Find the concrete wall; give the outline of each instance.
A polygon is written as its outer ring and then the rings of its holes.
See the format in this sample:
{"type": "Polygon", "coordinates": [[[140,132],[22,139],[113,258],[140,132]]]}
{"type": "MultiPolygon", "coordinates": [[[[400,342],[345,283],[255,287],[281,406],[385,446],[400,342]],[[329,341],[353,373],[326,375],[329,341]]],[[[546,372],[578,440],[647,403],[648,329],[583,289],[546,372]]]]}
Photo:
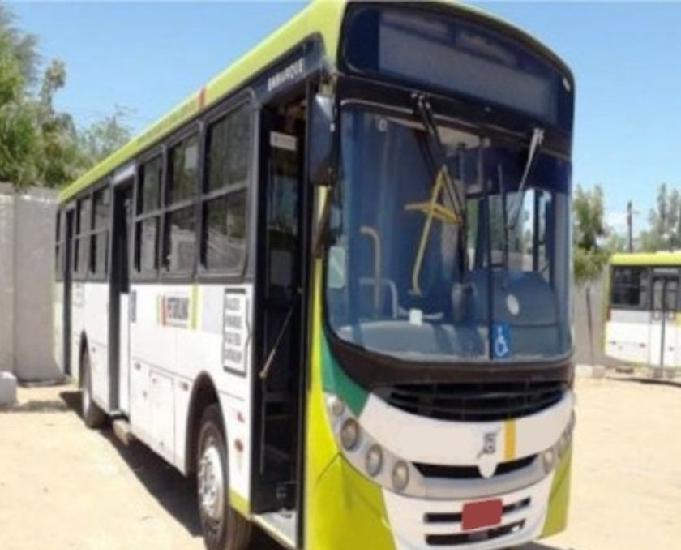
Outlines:
{"type": "Polygon", "coordinates": [[[17,193],[9,185],[1,185],[0,190],[0,370],[12,371],[20,381],[44,381],[59,378],[60,374],[53,358],[52,294],[54,274],[54,231],[57,202],[55,191],[33,188],[17,193]]]}
{"type": "MultiPolygon", "coordinates": [[[[603,343],[604,333],[604,298],[603,293],[605,272],[600,281],[593,283],[590,288],[593,329],[594,363],[598,365],[616,365],[616,361],[605,356],[603,343]]],[[[588,320],[585,289],[574,288],[573,292],[574,308],[574,332],[576,351],[575,360],[577,364],[591,364],[589,343],[588,320]]]]}
{"type": "Polygon", "coordinates": [[[14,244],[14,196],[12,187],[6,184],[0,184],[0,371],[14,371],[14,244]]]}

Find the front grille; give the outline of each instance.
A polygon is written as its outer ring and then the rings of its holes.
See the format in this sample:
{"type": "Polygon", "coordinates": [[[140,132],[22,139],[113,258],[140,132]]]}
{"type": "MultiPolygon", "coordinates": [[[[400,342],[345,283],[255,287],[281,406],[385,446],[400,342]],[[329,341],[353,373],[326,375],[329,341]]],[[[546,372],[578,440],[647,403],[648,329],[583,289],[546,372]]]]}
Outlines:
{"type": "MultiPolygon", "coordinates": [[[[415,468],[426,478],[449,479],[482,479],[478,465],[469,466],[440,465],[421,463],[414,463],[415,468]]],[[[495,476],[511,473],[529,466],[534,460],[536,456],[532,455],[517,460],[499,463],[495,471],[495,476]]]]}
{"type": "Polygon", "coordinates": [[[498,527],[469,533],[443,534],[432,534],[426,536],[426,543],[430,546],[450,546],[477,543],[495,539],[508,535],[523,529],[525,525],[525,520],[498,527]]]}
{"type": "MultiPolygon", "coordinates": [[[[460,523],[462,520],[462,513],[426,513],[424,517],[424,522],[428,524],[441,523],[460,523]]],[[[506,514],[519,511],[529,507],[530,503],[530,498],[526,498],[515,503],[505,505],[503,508],[503,514],[506,514]]]]}
{"type": "Polygon", "coordinates": [[[567,384],[559,381],[529,381],[525,382],[493,383],[423,384],[403,384],[378,388],[375,393],[392,406],[410,413],[437,419],[460,421],[496,421],[523,417],[536,413],[557,403],[562,397],[567,388],[567,384]]]}

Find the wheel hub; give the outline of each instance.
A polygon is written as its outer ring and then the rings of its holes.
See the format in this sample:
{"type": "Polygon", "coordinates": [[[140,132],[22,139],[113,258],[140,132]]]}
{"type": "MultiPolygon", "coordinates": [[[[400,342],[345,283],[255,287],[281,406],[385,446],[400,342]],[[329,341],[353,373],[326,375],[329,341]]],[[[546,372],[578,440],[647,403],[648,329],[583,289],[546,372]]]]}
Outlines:
{"type": "Polygon", "coordinates": [[[222,464],[221,455],[214,441],[210,440],[206,444],[202,453],[199,464],[198,481],[198,490],[200,505],[205,514],[213,520],[221,520],[223,516],[225,503],[225,493],[222,464]]]}

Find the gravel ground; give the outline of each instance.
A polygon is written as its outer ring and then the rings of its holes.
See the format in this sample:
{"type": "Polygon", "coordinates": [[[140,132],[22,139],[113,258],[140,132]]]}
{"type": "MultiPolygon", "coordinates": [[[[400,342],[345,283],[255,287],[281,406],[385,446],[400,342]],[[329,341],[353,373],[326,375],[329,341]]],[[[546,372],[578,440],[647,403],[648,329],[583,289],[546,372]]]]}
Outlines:
{"type": "MultiPolygon", "coordinates": [[[[74,411],[79,395],[69,386],[53,388],[20,389],[20,404],[14,410],[0,413],[0,550],[202,550],[191,483],[140,444],[124,447],[108,432],[88,432],[74,411]]],[[[638,550],[678,548],[681,537],[681,385],[656,384],[630,377],[604,380],[580,379],[578,383],[578,418],[570,527],[565,533],[522,550],[638,550]]],[[[259,550],[276,550],[276,545],[259,532],[251,548],[259,550]]]]}

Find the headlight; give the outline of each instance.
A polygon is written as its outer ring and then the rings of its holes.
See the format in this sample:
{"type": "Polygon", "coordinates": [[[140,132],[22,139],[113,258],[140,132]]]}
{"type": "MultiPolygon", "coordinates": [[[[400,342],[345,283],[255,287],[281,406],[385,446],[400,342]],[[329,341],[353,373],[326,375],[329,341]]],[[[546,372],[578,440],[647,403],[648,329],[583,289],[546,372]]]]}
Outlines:
{"type": "Polygon", "coordinates": [[[365,431],[346,402],[337,395],[326,393],[325,398],[325,403],[335,439],[345,459],[357,470],[373,482],[388,490],[401,493],[407,496],[425,497],[425,487],[422,477],[416,468],[407,461],[395,455],[373,438],[370,432],[365,431]]]}
{"type": "Polygon", "coordinates": [[[367,472],[371,477],[376,477],[381,471],[383,467],[383,453],[380,446],[375,444],[368,449],[366,456],[366,464],[365,464],[367,472]]]}
{"type": "Polygon", "coordinates": [[[405,490],[409,482],[409,468],[407,464],[402,461],[398,461],[395,465],[392,472],[392,481],[393,487],[397,492],[401,492],[405,490]]]}
{"type": "Polygon", "coordinates": [[[554,448],[550,448],[542,453],[542,462],[545,472],[548,473],[552,470],[555,464],[556,455],[554,451],[554,448]]]}
{"type": "Polygon", "coordinates": [[[335,396],[331,402],[330,408],[333,416],[337,417],[341,417],[345,412],[346,407],[343,401],[335,396]]]}
{"type": "Polygon", "coordinates": [[[564,455],[570,446],[572,439],[572,435],[575,424],[575,416],[573,411],[572,417],[556,444],[542,453],[541,454],[542,465],[546,473],[551,472],[558,462],[564,455]]]}
{"type": "Polygon", "coordinates": [[[340,440],[345,450],[350,451],[355,450],[359,444],[360,440],[360,427],[356,420],[349,418],[344,421],[340,431],[340,440]]]}

